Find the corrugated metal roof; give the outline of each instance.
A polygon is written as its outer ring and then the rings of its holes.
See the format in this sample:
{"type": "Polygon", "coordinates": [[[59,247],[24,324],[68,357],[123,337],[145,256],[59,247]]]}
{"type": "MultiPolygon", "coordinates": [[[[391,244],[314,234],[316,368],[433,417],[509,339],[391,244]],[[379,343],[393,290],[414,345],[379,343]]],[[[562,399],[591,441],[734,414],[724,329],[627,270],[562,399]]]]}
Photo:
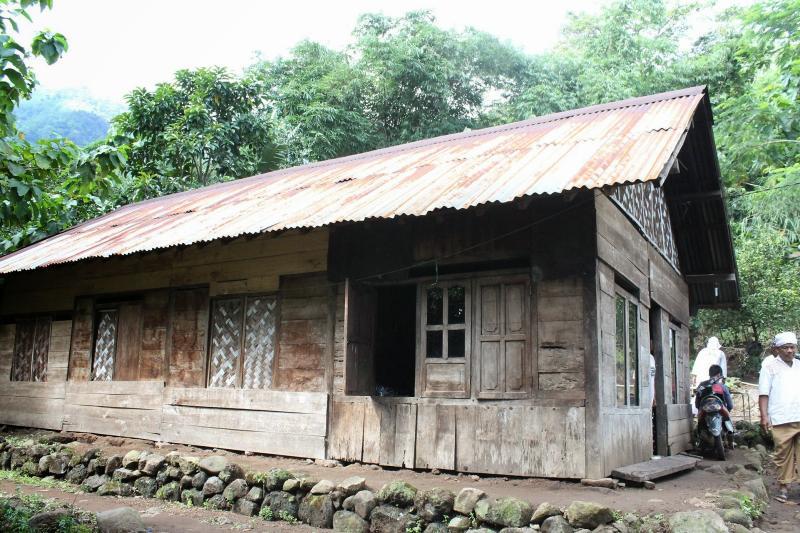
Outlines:
{"type": "Polygon", "coordinates": [[[25,248],[0,259],[0,274],[85,259],[127,254],[270,231],[316,227],[347,221],[424,215],[439,209],[463,209],[490,202],[507,202],[526,195],[558,193],[577,188],[595,188],[622,183],[657,179],[675,150],[705,94],[703,86],[550,115],[492,128],[470,131],[260,175],[128,205],[25,248]]]}

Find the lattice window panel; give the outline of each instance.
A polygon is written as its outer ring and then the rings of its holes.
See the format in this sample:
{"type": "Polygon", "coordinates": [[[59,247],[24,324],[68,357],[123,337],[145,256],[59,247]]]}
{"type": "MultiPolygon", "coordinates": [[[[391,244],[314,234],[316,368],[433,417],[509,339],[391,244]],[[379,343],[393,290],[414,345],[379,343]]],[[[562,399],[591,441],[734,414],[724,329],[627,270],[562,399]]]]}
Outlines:
{"type": "Polygon", "coordinates": [[[611,192],[609,196],[627,215],[633,219],[644,234],[650,241],[675,268],[679,270],[679,259],[668,209],[662,188],[656,186],[650,182],[617,186],[611,192]]]}
{"type": "Polygon", "coordinates": [[[34,319],[17,322],[14,355],[13,353],[11,381],[46,381],[47,363],[49,348],[49,343],[51,319],[47,316],[34,319]]]}
{"type": "Polygon", "coordinates": [[[34,337],[32,358],[31,371],[31,381],[46,381],[50,334],[51,332],[51,323],[50,319],[37,319],[34,337]]]}
{"type": "Polygon", "coordinates": [[[243,301],[240,297],[235,299],[217,300],[214,305],[212,320],[212,331],[209,376],[208,387],[236,387],[238,383],[239,360],[242,348],[243,301]]]}
{"type": "Polygon", "coordinates": [[[117,324],[118,314],[116,310],[108,310],[98,312],[98,324],[95,344],[93,365],[92,370],[92,379],[96,381],[109,381],[113,380],[114,362],[116,352],[117,332],[117,324]]]}
{"type": "Polygon", "coordinates": [[[12,364],[12,381],[30,381],[31,377],[31,362],[35,333],[35,320],[27,320],[17,322],[16,331],[15,346],[12,364]]]}
{"type": "Polygon", "coordinates": [[[277,301],[274,297],[254,296],[256,297],[220,299],[215,302],[212,316],[210,362],[208,383],[209,387],[218,387],[269,388],[272,380],[272,366],[275,354],[277,301]]]}
{"type": "Polygon", "coordinates": [[[268,388],[272,381],[272,366],[275,350],[276,326],[276,313],[277,303],[276,298],[256,297],[247,299],[244,347],[244,364],[242,382],[243,388],[268,388]]]}

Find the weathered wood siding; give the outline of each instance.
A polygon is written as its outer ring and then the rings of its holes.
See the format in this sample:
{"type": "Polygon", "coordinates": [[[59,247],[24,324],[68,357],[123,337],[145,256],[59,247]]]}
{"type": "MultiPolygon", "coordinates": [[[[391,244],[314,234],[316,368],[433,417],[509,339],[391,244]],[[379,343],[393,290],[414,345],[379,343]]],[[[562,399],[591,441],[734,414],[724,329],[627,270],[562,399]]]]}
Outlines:
{"type": "Polygon", "coordinates": [[[536,284],[535,312],[538,335],[538,397],[545,398],[585,399],[584,357],[585,345],[583,326],[584,320],[583,279],[576,276],[563,279],[545,280],[536,284]]]}
{"type": "Polygon", "coordinates": [[[324,458],[327,411],[327,395],[323,393],[230,389],[167,388],[164,392],[164,402],[162,410],[162,437],[164,441],[300,457],[324,458]]]}
{"type": "Polygon", "coordinates": [[[648,380],[649,358],[649,310],[650,304],[648,243],[610,200],[603,195],[598,195],[596,199],[597,219],[597,240],[598,256],[597,275],[599,287],[598,309],[600,354],[598,368],[600,417],[593,422],[600,425],[601,445],[601,457],[597,458],[591,474],[608,475],[614,468],[647,460],[652,454],[652,418],[650,406],[646,399],[650,397],[648,380]],[[638,382],[639,406],[616,407],[616,359],[615,355],[616,335],[616,320],[615,311],[616,287],[615,272],[638,290],[639,304],[639,316],[637,324],[639,378],[638,382]]]}
{"type": "Polygon", "coordinates": [[[72,322],[71,320],[59,320],[52,322],[47,367],[47,376],[46,378],[48,382],[64,382],[67,378],[72,322]]]}
{"type": "MultiPolygon", "coordinates": [[[[652,455],[652,418],[649,400],[651,396],[648,379],[650,344],[650,307],[656,303],[685,324],[689,315],[687,286],[680,276],[642,235],[633,223],[602,192],[595,195],[597,247],[597,278],[596,295],[598,359],[596,381],[587,387],[587,391],[596,391],[593,398],[587,398],[587,402],[596,400],[598,404],[597,415],[589,420],[588,434],[596,435],[600,457],[592,461],[587,454],[587,475],[596,477],[609,474],[613,468],[645,460],[652,455]],[[616,407],[615,344],[616,339],[615,294],[617,279],[636,289],[639,302],[638,332],[639,406],[616,407]]],[[[676,441],[684,439],[686,420],[675,423],[676,441]]],[[[684,376],[686,361],[679,365],[678,373],[684,376]]],[[[676,407],[675,412],[685,412],[685,407],[676,407]]]]}
{"type": "Polygon", "coordinates": [[[72,310],[78,296],[128,293],[164,288],[209,285],[211,296],[278,291],[280,276],[326,270],[328,239],[328,230],[323,228],[307,233],[288,233],[276,236],[268,235],[249,239],[241,238],[227,243],[217,242],[132,256],[115,257],[54,266],[44,270],[16,273],[8,277],[0,309],[0,315],[12,315],[72,310]]]}
{"type": "Polygon", "coordinates": [[[85,382],[71,381],[66,384],[66,396],[64,402],[64,416],[63,429],[70,431],[80,431],[101,434],[156,440],[160,440],[161,410],[163,382],[159,381],[93,381],[85,382]]]}
{"type": "Polygon", "coordinates": [[[328,457],[400,467],[435,468],[484,473],[573,478],[583,477],[585,448],[584,411],[583,407],[565,407],[522,405],[512,402],[484,404],[452,400],[420,401],[412,399],[375,399],[359,397],[339,397],[332,402],[332,425],[329,436],[328,457]]]}
{"type": "Polygon", "coordinates": [[[324,272],[312,275],[282,277],[280,287],[281,302],[280,307],[279,346],[273,371],[273,388],[279,390],[310,391],[324,391],[326,387],[326,371],[333,347],[330,310],[331,289],[324,272]]]}

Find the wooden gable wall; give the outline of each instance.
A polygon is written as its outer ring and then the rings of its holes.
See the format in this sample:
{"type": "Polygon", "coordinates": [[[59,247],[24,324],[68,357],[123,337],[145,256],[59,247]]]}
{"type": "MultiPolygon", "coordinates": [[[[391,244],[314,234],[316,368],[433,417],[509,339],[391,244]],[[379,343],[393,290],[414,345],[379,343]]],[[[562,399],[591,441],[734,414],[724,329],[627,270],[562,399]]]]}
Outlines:
{"type": "MultiPolygon", "coordinates": [[[[586,385],[587,401],[587,456],[587,475],[597,477],[607,475],[616,467],[648,459],[653,453],[652,442],[651,410],[648,402],[651,392],[647,383],[650,347],[650,309],[657,305],[682,325],[681,337],[684,365],[688,365],[688,336],[689,304],[687,284],[663,256],[643,235],[641,230],[604,193],[596,192],[595,197],[597,245],[597,284],[588,296],[593,299],[597,315],[596,331],[591,334],[595,339],[598,356],[588,360],[586,374],[593,377],[586,385]],[[639,407],[620,407],[616,406],[615,297],[618,282],[635,291],[639,302],[638,333],[639,393],[640,403],[639,407]]],[[[669,409],[676,427],[686,427],[682,421],[692,418],[688,402],[683,396],[684,403],[663,409],[669,409]]],[[[677,440],[685,440],[685,434],[675,435],[676,443],[673,453],[686,448],[677,447],[677,440]]],[[[685,375],[685,368],[679,368],[680,375],[685,375]]]]}

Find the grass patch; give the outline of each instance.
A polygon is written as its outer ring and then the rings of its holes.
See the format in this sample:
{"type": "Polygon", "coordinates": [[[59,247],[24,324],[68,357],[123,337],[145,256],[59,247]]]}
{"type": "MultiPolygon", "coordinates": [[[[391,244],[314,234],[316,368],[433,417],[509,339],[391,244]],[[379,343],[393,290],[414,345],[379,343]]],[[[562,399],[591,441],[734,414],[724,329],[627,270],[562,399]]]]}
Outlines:
{"type": "Polygon", "coordinates": [[[78,492],[78,488],[74,485],[65,481],[53,479],[48,477],[42,478],[28,475],[19,471],[9,470],[0,470],[0,480],[4,480],[36,487],[60,489],[65,492],[74,493],[78,492]]]}
{"type": "Polygon", "coordinates": [[[5,532],[14,533],[30,533],[34,531],[29,525],[29,521],[34,515],[59,508],[66,509],[69,514],[62,516],[55,525],[54,529],[48,529],[57,533],[93,533],[96,529],[96,519],[92,513],[86,513],[76,508],[51,499],[46,500],[35,494],[26,495],[18,491],[13,497],[5,494],[0,494],[0,529],[5,532]]]}

